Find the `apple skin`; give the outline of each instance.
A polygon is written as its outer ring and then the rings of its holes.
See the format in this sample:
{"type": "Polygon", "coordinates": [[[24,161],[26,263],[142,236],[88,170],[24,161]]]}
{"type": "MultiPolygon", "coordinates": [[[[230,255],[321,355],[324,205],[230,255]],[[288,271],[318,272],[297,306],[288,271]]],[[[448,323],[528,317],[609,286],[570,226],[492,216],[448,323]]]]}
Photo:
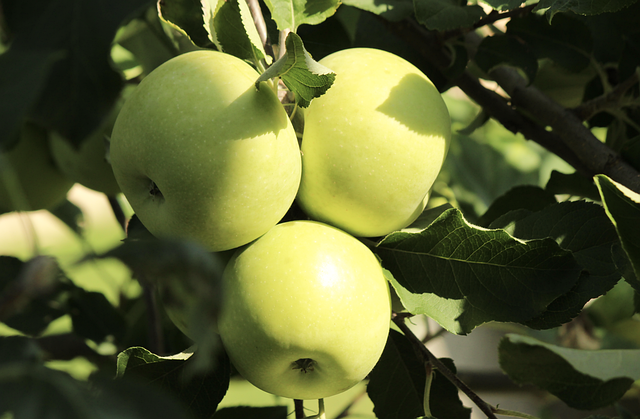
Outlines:
{"type": "Polygon", "coordinates": [[[296,134],[283,107],[272,90],[264,82],[256,90],[255,81],[260,75],[245,62],[231,55],[213,51],[196,51],[183,54],[165,62],[145,77],[125,103],[117,118],[111,137],[110,154],[113,171],[120,188],[140,220],[153,235],[161,237],[175,237],[194,240],[212,251],[223,251],[241,246],[263,235],[284,216],[295,198],[301,175],[301,156],[296,134]]]}
{"type": "MultiPolygon", "coordinates": [[[[49,144],[54,161],[61,171],[68,177],[78,183],[90,189],[104,193],[109,196],[115,196],[120,193],[120,189],[115,179],[111,165],[107,159],[108,149],[108,142],[117,116],[124,102],[124,93],[104,121],[98,128],[77,147],[73,145],[62,136],[57,133],[53,132],[49,139],[49,144]]],[[[123,92],[128,92],[131,88],[127,87],[123,92]]]]}
{"type": "Polygon", "coordinates": [[[426,206],[430,189],[441,169],[449,147],[451,136],[451,124],[448,110],[439,92],[429,79],[413,65],[398,56],[381,50],[366,48],[353,48],[339,51],[321,59],[320,63],[336,72],[336,80],[330,89],[322,96],[313,100],[304,113],[305,125],[301,147],[303,156],[303,173],[297,201],[310,218],[336,226],[356,236],[365,237],[381,236],[405,227],[417,218],[426,206]]]}
{"type": "Polygon", "coordinates": [[[225,348],[233,364],[243,377],[260,389],[279,396],[297,399],[320,399],[343,392],[360,382],[374,367],[383,351],[388,336],[391,314],[389,289],[380,265],[374,254],[356,238],[334,227],[314,221],[291,221],[277,225],[256,241],[238,250],[227,265],[223,275],[224,298],[217,327],[225,348]],[[296,360],[313,359],[313,367],[305,372],[296,366],[296,360]]]}
{"type": "Polygon", "coordinates": [[[11,166],[21,187],[26,202],[22,203],[14,202],[6,186],[8,172],[4,169],[0,174],[0,213],[15,211],[28,211],[44,209],[52,209],[63,202],[68,192],[75,183],[63,174],[54,163],[48,147],[48,133],[45,129],[28,122],[21,129],[18,143],[10,149],[2,152],[2,161],[0,167],[7,163],[11,166]]]}

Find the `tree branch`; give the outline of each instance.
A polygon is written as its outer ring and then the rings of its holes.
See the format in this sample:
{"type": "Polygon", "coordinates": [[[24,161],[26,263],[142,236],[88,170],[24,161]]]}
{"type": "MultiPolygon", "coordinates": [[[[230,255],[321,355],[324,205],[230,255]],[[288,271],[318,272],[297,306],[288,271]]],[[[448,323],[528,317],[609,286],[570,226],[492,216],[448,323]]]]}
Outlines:
{"type": "Polygon", "coordinates": [[[490,419],[497,419],[494,413],[494,408],[487,403],[482,399],[441,362],[422,342],[411,330],[404,322],[406,316],[398,315],[393,315],[393,321],[414,346],[414,348],[418,349],[429,362],[453,384],[472,400],[486,416],[490,419]]]}
{"type": "MultiPolygon", "coordinates": [[[[492,76],[511,98],[511,103],[501,96],[481,85],[477,77],[465,72],[451,81],[495,119],[512,132],[521,134],[557,155],[590,179],[596,174],[604,174],[635,191],[640,193],[640,173],[620,158],[618,154],[597,139],[574,113],[558,104],[534,87],[528,86],[526,82],[515,70],[507,68],[498,68],[492,72],[492,76]],[[535,118],[535,122],[522,114],[519,109],[535,118]]],[[[428,31],[412,19],[398,22],[383,21],[389,29],[419,52],[446,77],[452,59],[436,32],[428,31]]]]}
{"type": "Polygon", "coordinates": [[[637,72],[621,83],[615,86],[613,90],[607,93],[583,103],[571,110],[580,120],[587,121],[599,112],[615,107],[620,104],[620,100],[628,90],[640,81],[640,77],[637,72]]]}

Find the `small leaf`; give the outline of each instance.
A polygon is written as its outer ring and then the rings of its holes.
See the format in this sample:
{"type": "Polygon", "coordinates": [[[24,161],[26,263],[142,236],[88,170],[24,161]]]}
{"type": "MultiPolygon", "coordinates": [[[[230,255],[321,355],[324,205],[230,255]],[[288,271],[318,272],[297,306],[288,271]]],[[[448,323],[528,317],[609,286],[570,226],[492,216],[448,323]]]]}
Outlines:
{"type": "Polygon", "coordinates": [[[538,211],[549,205],[557,203],[555,196],[551,193],[538,187],[529,185],[521,185],[513,188],[503,195],[494,201],[484,214],[477,220],[477,224],[484,227],[488,227],[494,220],[510,211],[518,209],[526,209],[532,211],[538,211]]]}
{"type": "MultiPolygon", "coordinates": [[[[632,191],[623,185],[616,182],[604,175],[596,175],[595,180],[600,192],[607,215],[615,227],[623,248],[630,261],[636,276],[636,280],[640,280],[640,243],[638,239],[640,236],[640,195],[632,191]]],[[[640,290],[637,286],[635,291],[640,292],[640,290]]]]}
{"type": "Polygon", "coordinates": [[[575,284],[582,270],[569,251],[563,250],[551,239],[524,241],[515,238],[502,230],[489,230],[468,224],[457,209],[451,209],[445,212],[426,229],[416,234],[401,232],[392,233],[381,241],[373,251],[381,257],[383,266],[394,274],[391,282],[407,310],[414,314],[427,314],[452,333],[466,334],[478,325],[490,321],[521,322],[536,317],[546,310],[548,304],[571,289],[575,284]]]}
{"type": "Polygon", "coordinates": [[[507,24],[507,34],[522,39],[538,59],[548,58],[570,71],[579,72],[590,64],[590,55],[593,49],[593,43],[589,28],[582,21],[563,15],[558,15],[551,24],[542,17],[535,14],[529,14],[523,18],[513,19],[507,24]]]}
{"type": "Polygon", "coordinates": [[[300,37],[292,32],[286,37],[286,54],[265,71],[256,81],[256,88],[260,82],[277,77],[280,77],[285,85],[294,93],[296,102],[303,108],[307,107],[313,99],[322,95],[331,87],[335,78],[335,73],[313,60],[305,49],[300,37]]]}
{"type": "Polygon", "coordinates": [[[83,227],[84,215],[81,208],[76,205],[67,199],[66,199],[60,204],[50,210],[50,213],[56,217],[69,227],[74,232],[80,236],[83,232],[83,227]]]}
{"type": "Polygon", "coordinates": [[[415,14],[417,20],[428,29],[441,31],[450,30],[467,27],[471,27],[483,17],[486,15],[482,8],[477,5],[458,5],[448,0],[414,0],[415,14]]]}
{"type": "Polygon", "coordinates": [[[535,56],[528,46],[519,39],[515,37],[507,35],[494,35],[496,36],[485,37],[480,44],[475,59],[478,66],[484,71],[488,73],[495,68],[502,65],[506,65],[520,68],[524,73],[528,79],[529,83],[533,81],[538,70],[538,64],[535,56]]]}
{"type": "Polygon", "coordinates": [[[160,17],[187,35],[195,45],[204,48],[212,48],[214,45],[209,37],[209,34],[205,28],[205,18],[203,12],[203,5],[201,0],[161,0],[158,3],[160,17]]]}
{"type": "Polygon", "coordinates": [[[597,188],[593,180],[577,172],[570,174],[566,174],[553,170],[547,183],[544,188],[549,192],[556,195],[564,194],[574,196],[586,198],[596,201],[600,201],[600,196],[597,188]]]}
{"type": "Polygon", "coordinates": [[[210,0],[203,2],[205,25],[211,41],[216,45],[218,49],[242,59],[255,63],[267,57],[253,20],[248,6],[245,0],[210,0]]]}
{"type": "Polygon", "coordinates": [[[159,385],[184,403],[195,417],[211,417],[228,389],[230,373],[230,363],[224,351],[220,351],[216,357],[214,369],[204,374],[193,375],[188,365],[193,361],[192,354],[187,352],[169,356],[159,356],[141,347],[131,347],[120,353],[117,358],[117,378],[125,378],[134,377],[140,380],[159,385]]]}
{"type": "Polygon", "coordinates": [[[551,20],[558,12],[571,12],[582,15],[594,15],[619,11],[637,2],[637,0],[615,0],[603,1],[581,0],[541,0],[535,8],[534,12],[544,10],[551,20]]]}
{"type": "Polygon", "coordinates": [[[483,2],[490,5],[493,9],[501,11],[506,11],[515,9],[519,7],[525,1],[521,0],[483,0],[483,2]]]}
{"type": "Polygon", "coordinates": [[[588,301],[603,294],[613,287],[620,280],[621,275],[613,256],[612,250],[618,243],[618,238],[602,207],[596,204],[583,201],[568,201],[549,206],[537,212],[521,211],[514,211],[496,220],[490,227],[495,228],[503,228],[514,236],[524,240],[539,239],[547,237],[555,239],[560,247],[572,252],[575,259],[584,269],[574,287],[551,303],[544,312],[537,317],[524,322],[527,326],[538,329],[544,329],[560,326],[577,316],[588,301]]]}
{"type": "Polygon", "coordinates": [[[565,348],[545,343],[529,337],[511,334],[504,337],[499,346],[499,359],[502,369],[518,384],[530,383],[555,395],[568,405],[577,409],[592,410],[610,405],[620,399],[636,380],[640,379],[640,350],[585,350],[565,348]]]}
{"type": "Polygon", "coordinates": [[[380,16],[390,21],[399,21],[410,16],[413,12],[414,8],[412,0],[345,0],[341,3],[345,5],[355,7],[380,16]]]}
{"type": "Polygon", "coordinates": [[[298,27],[303,24],[316,25],[322,22],[335,13],[340,4],[340,0],[299,0],[295,1],[285,0],[265,0],[265,3],[270,10],[272,19],[275,21],[279,30],[289,30],[296,33],[298,27]]]}

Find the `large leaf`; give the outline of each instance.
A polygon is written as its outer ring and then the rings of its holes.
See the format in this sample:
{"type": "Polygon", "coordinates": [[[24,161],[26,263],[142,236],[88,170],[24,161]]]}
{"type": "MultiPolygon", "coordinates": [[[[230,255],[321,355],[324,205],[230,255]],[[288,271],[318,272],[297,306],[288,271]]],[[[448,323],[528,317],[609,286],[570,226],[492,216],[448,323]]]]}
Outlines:
{"type": "MultiPolygon", "coordinates": [[[[429,396],[425,398],[427,376],[424,362],[416,354],[416,350],[405,336],[395,330],[391,330],[383,353],[376,366],[370,374],[370,378],[367,388],[367,392],[374,405],[374,411],[378,419],[413,419],[425,415],[424,402],[428,399],[431,412],[435,417],[453,419],[466,419],[470,417],[471,410],[463,406],[459,398],[457,387],[452,384],[437,370],[431,383],[429,396]]],[[[444,365],[455,373],[455,367],[451,359],[441,359],[444,365]]]]}
{"type": "Polygon", "coordinates": [[[548,58],[570,71],[578,72],[590,64],[590,55],[593,49],[593,43],[589,29],[584,23],[579,20],[563,15],[559,15],[550,23],[542,17],[535,14],[530,14],[522,18],[512,19],[507,25],[507,33],[524,40],[529,49],[534,52],[538,59],[548,58]]]}
{"type": "Polygon", "coordinates": [[[561,347],[545,343],[529,337],[511,334],[504,337],[499,346],[499,358],[502,369],[518,384],[530,383],[551,393],[573,408],[589,410],[607,406],[620,399],[636,380],[640,380],[640,350],[582,350],[561,347]]]}
{"type": "Polygon", "coordinates": [[[554,300],[541,315],[523,322],[529,326],[540,329],[555,327],[568,322],[578,314],[589,300],[605,293],[619,281],[621,277],[615,258],[614,250],[618,243],[618,238],[612,224],[608,220],[603,208],[599,205],[583,201],[573,201],[560,203],[549,206],[538,212],[522,211],[511,212],[495,221],[490,227],[495,228],[503,228],[515,237],[526,240],[550,237],[556,240],[560,247],[571,251],[575,259],[584,269],[572,290],[554,300]]]}
{"type": "Polygon", "coordinates": [[[393,274],[392,283],[407,310],[415,314],[427,314],[452,333],[466,334],[478,325],[490,321],[523,322],[536,317],[545,311],[550,303],[571,289],[576,283],[582,269],[569,251],[560,248],[553,239],[545,239],[525,241],[514,238],[502,230],[489,230],[468,224],[457,209],[450,209],[445,212],[427,228],[419,233],[395,232],[383,239],[374,250],[381,257],[383,266],[393,274]]]}
{"type": "MultiPolygon", "coordinates": [[[[3,13],[12,37],[11,49],[22,60],[36,60],[32,64],[40,63],[49,68],[47,79],[35,101],[29,104],[29,116],[41,124],[57,131],[75,144],[79,143],[98,127],[116,100],[123,85],[122,77],[111,65],[111,47],[116,31],[125,20],[133,16],[153,3],[149,0],[36,0],[27,2],[12,0],[3,2],[3,13]],[[26,54],[32,51],[40,51],[39,55],[26,54]]],[[[23,86],[31,80],[42,83],[42,73],[35,75],[33,70],[28,70],[11,81],[23,86]]],[[[5,74],[5,69],[0,67],[0,74],[5,74]]],[[[34,97],[34,91],[27,89],[30,95],[34,97]]],[[[3,96],[2,100],[12,100],[3,96]]]]}
{"type": "Polygon", "coordinates": [[[211,417],[216,410],[219,403],[223,398],[229,386],[230,368],[230,363],[224,351],[220,351],[216,359],[215,368],[211,371],[204,375],[192,375],[188,369],[192,353],[183,353],[172,356],[159,356],[141,347],[132,347],[120,353],[117,359],[117,378],[132,377],[159,385],[180,399],[195,417],[211,417]]]}
{"type": "Polygon", "coordinates": [[[249,9],[246,0],[209,0],[203,2],[205,25],[211,39],[221,51],[255,63],[267,57],[249,9]]]}
{"type": "Polygon", "coordinates": [[[623,185],[616,182],[604,175],[596,175],[595,180],[600,192],[607,215],[615,227],[625,253],[630,261],[636,278],[626,278],[638,293],[640,293],[640,195],[630,190],[623,185]]]}
{"type": "Polygon", "coordinates": [[[313,99],[322,95],[330,88],[335,79],[335,73],[320,64],[311,57],[305,49],[300,37],[292,32],[286,37],[286,54],[277,61],[262,74],[256,81],[256,87],[260,82],[275,78],[280,77],[285,85],[294,93],[295,99],[298,105],[304,108],[308,106],[313,99]]]}
{"type": "Polygon", "coordinates": [[[268,7],[271,13],[271,17],[276,22],[278,30],[290,30],[294,33],[300,25],[305,24],[316,25],[322,22],[335,13],[340,4],[340,0],[265,0],[265,3],[268,7]]]}
{"type": "Polygon", "coordinates": [[[428,29],[441,31],[450,30],[466,27],[471,27],[483,17],[486,15],[482,7],[475,5],[460,5],[448,0],[414,0],[415,14],[417,20],[428,29]]]}
{"type": "Polygon", "coordinates": [[[502,65],[517,67],[521,69],[527,77],[530,83],[533,81],[538,69],[538,64],[535,55],[521,39],[507,35],[495,35],[497,36],[486,37],[482,40],[478,48],[475,60],[478,66],[484,71],[488,73],[495,68],[502,65]]]}

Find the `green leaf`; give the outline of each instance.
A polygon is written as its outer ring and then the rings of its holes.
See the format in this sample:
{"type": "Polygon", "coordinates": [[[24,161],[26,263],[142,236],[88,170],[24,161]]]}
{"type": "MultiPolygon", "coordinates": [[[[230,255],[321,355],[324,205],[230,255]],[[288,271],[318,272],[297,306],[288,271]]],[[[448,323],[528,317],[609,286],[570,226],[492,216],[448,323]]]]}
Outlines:
{"type": "Polygon", "coordinates": [[[127,241],[121,245],[97,257],[118,259],[130,268],[134,277],[144,285],[155,288],[164,307],[178,313],[189,325],[189,337],[198,344],[200,356],[194,360],[195,368],[205,370],[210,368],[209,362],[213,359],[205,355],[215,353],[219,346],[216,330],[217,318],[222,299],[221,278],[224,263],[220,256],[210,252],[195,242],[178,240],[141,239],[127,241]]]}
{"type": "Polygon", "coordinates": [[[382,17],[390,21],[399,21],[411,15],[414,9],[412,0],[344,0],[342,4],[358,8],[382,17]]]}
{"type": "Polygon", "coordinates": [[[411,419],[424,415],[424,393],[427,377],[424,363],[416,356],[416,352],[411,343],[402,333],[390,329],[386,345],[379,361],[369,375],[369,383],[367,387],[367,392],[373,404],[373,411],[379,419],[411,419]],[[402,399],[402,403],[397,402],[402,399]]]}
{"type": "Polygon", "coordinates": [[[515,237],[526,240],[546,238],[553,238],[561,248],[571,251],[578,264],[584,268],[578,280],[572,288],[549,304],[545,311],[538,316],[523,323],[532,328],[543,329],[560,326],[577,316],[588,301],[603,294],[612,288],[621,279],[621,274],[615,261],[613,249],[619,243],[618,238],[602,207],[596,204],[583,201],[568,201],[549,206],[537,212],[517,211],[509,213],[495,221],[490,227],[495,228],[503,228],[515,237]]]}
{"type": "MultiPolygon", "coordinates": [[[[112,42],[118,29],[125,20],[134,16],[153,3],[149,0],[36,0],[28,2],[16,2],[5,17],[13,37],[10,50],[14,50],[19,54],[40,50],[44,54],[39,57],[28,57],[45,63],[60,54],[60,58],[50,65],[47,80],[36,101],[29,105],[29,116],[41,125],[54,130],[74,144],[79,144],[100,125],[117,99],[123,84],[122,76],[113,67],[111,57],[112,42]]],[[[18,84],[27,83],[25,78],[34,75],[33,69],[11,81],[18,84]]]]}
{"type": "MultiPolygon", "coordinates": [[[[616,182],[604,175],[596,175],[594,179],[599,189],[607,215],[613,224],[620,239],[623,248],[632,266],[635,273],[636,281],[640,280],[640,195],[632,191],[623,185],[616,182]]],[[[638,293],[640,291],[640,284],[633,282],[632,284],[638,293]]]]}
{"type": "Polygon", "coordinates": [[[194,417],[211,417],[228,389],[230,373],[230,363],[224,351],[220,351],[217,355],[214,369],[203,375],[199,374],[194,376],[189,369],[189,364],[192,360],[192,353],[186,352],[170,356],[159,356],[141,347],[131,347],[120,353],[117,358],[117,377],[121,379],[131,377],[147,382],[159,385],[182,401],[194,417]]]}
{"type": "Polygon", "coordinates": [[[561,66],[573,72],[579,72],[590,64],[590,55],[593,50],[593,43],[590,30],[584,23],[577,19],[562,15],[558,15],[551,24],[541,16],[534,14],[529,14],[523,18],[513,19],[507,24],[507,33],[525,41],[526,44],[538,59],[549,58],[561,66]]]}
{"type": "Polygon", "coordinates": [[[13,145],[18,139],[18,132],[31,107],[35,104],[46,86],[47,79],[55,63],[63,58],[65,54],[60,51],[34,50],[14,48],[0,54],[0,98],[0,149],[6,149],[13,145]]]}
{"type": "Polygon", "coordinates": [[[265,3],[270,10],[272,19],[275,21],[279,30],[289,30],[296,33],[298,27],[303,24],[316,25],[322,22],[335,13],[340,4],[340,0],[265,0],[265,3]]]}
{"type": "Polygon", "coordinates": [[[515,238],[502,230],[489,230],[468,224],[456,208],[445,212],[426,229],[419,233],[395,232],[384,238],[374,250],[381,258],[383,266],[393,274],[391,282],[407,310],[415,314],[427,314],[452,333],[466,334],[479,325],[488,321],[523,322],[540,315],[545,311],[548,304],[571,289],[575,284],[582,270],[569,251],[563,250],[551,239],[524,241],[515,238]]]}
{"type": "Polygon", "coordinates": [[[551,193],[538,187],[530,185],[521,185],[513,188],[503,195],[494,201],[484,214],[476,221],[479,226],[487,227],[496,219],[512,210],[521,209],[526,209],[532,211],[538,211],[549,205],[557,203],[555,196],[551,193]]]}
{"type": "MultiPolygon", "coordinates": [[[[405,336],[392,329],[383,353],[380,359],[370,375],[367,392],[374,405],[374,411],[378,419],[415,419],[424,415],[425,390],[427,377],[424,363],[416,354],[416,350],[405,336]]],[[[429,400],[429,405],[431,412],[435,417],[451,419],[466,419],[470,417],[471,409],[464,407],[460,401],[457,388],[446,379],[437,369],[431,385],[429,400]]],[[[452,360],[444,358],[439,360],[455,374],[456,370],[452,360]]]]}
{"type": "Polygon", "coordinates": [[[477,53],[475,57],[476,64],[484,71],[488,73],[492,70],[501,65],[506,65],[520,68],[526,76],[529,82],[533,81],[538,69],[538,64],[535,55],[521,39],[507,35],[495,35],[483,39],[478,47],[477,53]]]}
{"type": "Polygon", "coordinates": [[[241,406],[236,406],[234,407],[228,407],[220,409],[214,414],[213,419],[285,419],[288,417],[287,406],[267,406],[263,407],[241,406]]]}
{"type": "Polygon", "coordinates": [[[322,95],[330,88],[335,79],[335,74],[329,69],[316,62],[308,53],[305,49],[300,37],[292,32],[286,37],[286,54],[265,71],[256,81],[256,87],[263,81],[274,78],[280,77],[289,90],[294,93],[297,104],[304,108],[308,106],[313,99],[322,95]]]}
{"type": "Polygon", "coordinates": [[[566,174],[553,170],[547,183],[544,188],[549,192],[556,195],[562,195],[562,194],[586,198],[596,201],[600,201],[600,196],[597,188],[593,180],[578,172],[575,172],[571,174],[566,174]]]}
{"type": "Polygon", "coordinates": [[[0,256],[0,320],[9,326],[26,334],[37,335],[43,332],[52,321],[66,314],[66,305],[67,291],[73,287],[60,269],[55,259],[47,256],[39,256],[25,262],[11,256],[0,256]]]}
{"type": "Polygon", "coordinates": [[[506,11],[515,9],[525,2],[522,0],[483,0],[483,3],[489,4],[493,9],[501,11],[506,11]]]}
{"type": "Polygon", "coordinates": [[[61,221],[77,234],[82,236],[83,230],[84,215],[82,209],[67,199],[65,199],[62,203],[48,211],[61,221]]]}
{"type": "Polygon", "coordinates": [[[122,340],[126,331],[126,325],[125,320],[121,314],[107,299],[104,294],[97,292],[89,292],[79,288],[72,292],[68,302],[70,308],[73,327],[75,333],[83,337],[98,343],[113,339],[117,342],[122,340]]]}
{"type": "Polygon", "coordinates": [[[448,0],[414,0],[415,14],[417,20],[428,29],[441,31],[450,30],[467,27],[471,27],[483,17],[487,15],[479,5],[460,5],[455,2],[448,0]]]}
{"type": "Polygon", "coordinates": [[[161,18],[175,27],[188,36],[196,46],[204,48],[211,48],[215,45],[210,38],[208,32],[205,28],[205,17],[203,13],[203,5],[201,0],[164,0],[159,2],[159,13],[161,18]]]}
{"type": "Polygon", "coordinates": [[[255,63],[267,57],[249,9],[245,0],[209,0],[203,2],[205,26],[211,40],[220,50],[245,60],[255,63]]]}
{"type": "Polygon", "coordinates": [[[518,384],[530,383],[555,395],[568,405],[576,409],[591,410],[610,405],[620,399],[636,380],[640,379],[640,350],[583,350],[560,347],[542,342],[532,338],[519,335],[509,334],[504,337],[499,346],[499,359],[502,369],[518,384]]]}
{"type": "Polygon", "coordinates": [[[581,0],[540,0],[533,12],[544,10],[551,20],[558,12],[571,12],[582,15],[595,15],[605,13],[612,13],[623,9],[637,2],[639,0],[615,0],[603,1],[581,0]]]}

